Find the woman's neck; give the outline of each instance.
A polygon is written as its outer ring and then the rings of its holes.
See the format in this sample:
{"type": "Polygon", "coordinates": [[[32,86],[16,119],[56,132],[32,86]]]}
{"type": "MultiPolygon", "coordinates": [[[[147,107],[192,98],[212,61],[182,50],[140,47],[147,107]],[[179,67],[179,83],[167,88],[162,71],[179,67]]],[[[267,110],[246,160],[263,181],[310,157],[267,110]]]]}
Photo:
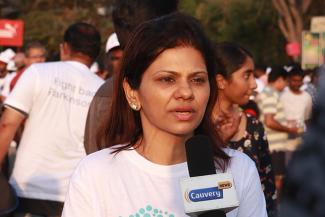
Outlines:
{"type": "Polygon", "coordinates": [[[157,164],[166,165],[171,165],[181,163],[186,161],[185,142],[187,138],[185,138],[182,136],[174,136],[167,133],[148,134],[144,133],[143,138],[139,140],[136,149],[138,153],[150,161],[157,164]]]}
{"type": "Polygon", "coordinates": [[[216,102],[216,104],[214,108],[214,112],[213,112],[215,117],[218,117],[219,114],[224,113],[228,113],[233,111],[234,109],[234,104],[227,99],[222,93],[220,93],[216,102]]]}
{"type": "MultiPolygon", "coordinates": [[[[213,115],[213,116],[216,121],[220,115],[221,117],[223,113],[230,114],[239,113],[238,106],[239,105],[234,104],[225,97],[222,92],[220,92],[217,99],[216,104],[214,108],[213,115]]],[[[231,141],[237,141],[241,139],[245,134],[246,128],[246,116],[244,115],[242,116],[240,116],[239,123],[237,130],[234,134],[230,140],[231,141]]]]}

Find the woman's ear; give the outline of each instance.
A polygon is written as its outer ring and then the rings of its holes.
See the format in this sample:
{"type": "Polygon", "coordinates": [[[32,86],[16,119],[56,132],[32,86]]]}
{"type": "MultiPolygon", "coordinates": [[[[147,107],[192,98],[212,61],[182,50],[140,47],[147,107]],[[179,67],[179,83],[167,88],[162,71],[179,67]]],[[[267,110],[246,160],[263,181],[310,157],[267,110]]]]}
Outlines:
{"type": "Polygon", "coordinates": [[[227,81],[222,75],[218,74],[217,74],[215,79],[216,79],[217,86],[219,90],[225,89],[226,85],[227,85],[227,81]]]}
{"type": "Polygon", "coordinates": [[[126,79],[124,79],[123,82],[123,87],[125,95],[130,106],[133,110],[138,111],[141,109],[141,103],[140,103],[138,95],[138,91],[133,89],[132,89],[130,85],[126,79]]]}

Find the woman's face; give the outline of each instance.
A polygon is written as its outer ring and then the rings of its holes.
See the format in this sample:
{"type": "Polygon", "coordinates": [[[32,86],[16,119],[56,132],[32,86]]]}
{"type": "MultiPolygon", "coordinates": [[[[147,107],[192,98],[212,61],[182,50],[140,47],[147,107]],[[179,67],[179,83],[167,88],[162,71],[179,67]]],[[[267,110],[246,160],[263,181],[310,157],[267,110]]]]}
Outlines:
{"type": "Polygon", "coordinates": [[[224,89],[223,89],[226,100],[227,99],[232,103],[242,105],[247,103],[254,90],[257,87],[255,79],[253,74],[254,70],[254,64],[252,58],[248,57],[247,57],[244,63],[241,68],[231,74],[231,77],[227,80],[225,82],[224,89]]]}
{"type": "Polygon", "coordinates": [[[144,133],[149,132],[154,135],[159,135],[159,133],[165,133],[174,135],[187,137],[193,134],[193,132],[198,126],[203,118],[210,93],[209,79],[205,62],[200,52],[191,47],[175,47],[177,48],[168,49],[161,53],[151,65],[147,69],[144,73],[142,79],[140,86],[138,90],[132,90],[137,102],[141,107],[140,112],[141,120],[144,133]]]}

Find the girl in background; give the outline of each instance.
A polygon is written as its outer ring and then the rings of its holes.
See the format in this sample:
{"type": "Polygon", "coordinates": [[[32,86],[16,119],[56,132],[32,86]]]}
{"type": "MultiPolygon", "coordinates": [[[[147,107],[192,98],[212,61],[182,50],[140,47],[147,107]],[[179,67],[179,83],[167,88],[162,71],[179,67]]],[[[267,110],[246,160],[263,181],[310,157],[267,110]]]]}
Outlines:
{"type": "Polygon", "coordinates": [[[259,173],[262,186],[266,200],[268,216],[274,216],[276,209],[276,191],[274,179],[274,174],[272,169],[270,153],[269,154],[268,142],[265,135],[263,125],[255,118],[241,112],[238,106],[246,104],[257,86],[255,80],[253,73],[254,71],[254,64],[252,56],[248,51],[239,45],[225,42],[226,43],[221,43],[216,46],[216,77],[218,89],[218,95],[215,107],[214,108],[214,120],[217,120],[224,116],[240,116],[239,126],[237,131],[230,140],[229,147],[238,150],[247,154],[255,163],[259,173]]]}

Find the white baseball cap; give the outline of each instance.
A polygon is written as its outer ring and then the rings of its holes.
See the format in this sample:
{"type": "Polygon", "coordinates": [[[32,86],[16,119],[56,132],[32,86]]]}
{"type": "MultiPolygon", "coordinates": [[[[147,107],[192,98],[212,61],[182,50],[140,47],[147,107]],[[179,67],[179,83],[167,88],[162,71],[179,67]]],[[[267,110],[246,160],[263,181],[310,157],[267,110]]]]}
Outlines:
{"type": "Polygon", "coordinates": [[[0,53],[0,61],[6,63],[7,65],[14,56],[15,56],[15,52],[11,49],[9,48],[4,51],[0,53]]]}
{"type": "Polygon", "coordinates": [[[106,53],[110,51],[112,49],[116,47],[119,47],[120,45],[120,44],[117,37],[116,33],[112,33],[109,37],[106,44],[106,50],[105,48],[106,53]]]}
{"type": "Polygon", "coordinates": [[[7,70],[10,71],[16,71],[17,69],[17,68],[14,61],[12,60],[11,59],[7,65],[7,70]]]}

